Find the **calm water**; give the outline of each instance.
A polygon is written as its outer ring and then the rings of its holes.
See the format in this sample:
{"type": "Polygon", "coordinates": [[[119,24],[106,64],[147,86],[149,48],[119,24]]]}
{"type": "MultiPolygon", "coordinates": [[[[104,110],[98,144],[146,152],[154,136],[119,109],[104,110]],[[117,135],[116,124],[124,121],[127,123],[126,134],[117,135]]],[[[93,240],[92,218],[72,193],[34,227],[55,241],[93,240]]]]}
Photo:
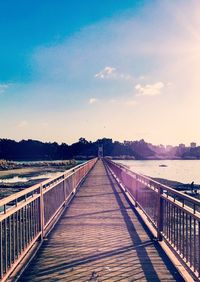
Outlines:
{"type": "Polygon", "coordinates": [[[39,176],[22,177],[24,176],[15,176],[11,178],[8,178],[0,179],[0,182],[7,184],[9,183],[13,184],[19,182],[23,182],[21,183],[25,182],[24,183],[29,181],[30,180],[45,179],[43,178],[47,179],[56,177],[63,173],[64,172],[48,172],[48,173],[37,175],[39,176]]]}
{"type": "Polygon", "coordinates": [[[200,184],[200,160],[122,160],[118,161],[115,162],[117,162],[126,165],[132,170],[151,177],[162,178],[178,181],[184,183],[191,183],[193,180],[196,184],[200,184]],[[160,165],[166,165],[166,167],[160,167],[160,165]]]}

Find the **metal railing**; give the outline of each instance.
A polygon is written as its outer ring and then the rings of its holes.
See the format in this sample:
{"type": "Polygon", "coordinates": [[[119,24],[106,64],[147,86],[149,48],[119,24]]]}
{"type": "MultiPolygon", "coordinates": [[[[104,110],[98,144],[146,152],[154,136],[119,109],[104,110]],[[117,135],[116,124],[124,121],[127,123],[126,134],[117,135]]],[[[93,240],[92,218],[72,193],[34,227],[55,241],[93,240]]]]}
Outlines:
{"type": "Polygon", "coordinates": [[[170,248],[187,268],[192,272],[195,277],[200,278],[200,200],[196,199],[185,194],[153,180],[140,174],[133,172],[123,165],[114,163],[114,162],[106,158],[105,162],[114,174],[118,181],[122,183],[122,184],[134,201],[136,206],[138,206],[146,215],[156,230],[158,240],[164,240],[170,248]]]}
{"type": "Polygon", "coordinates": [[[37,241],[42,240],[44,236],[48,233],[53,224],[55,223],[64,207],[75,192],[81,182],[97,161],[97,159],[94,159],[77,166],[63,173],[59,176],[28,188],[22,191],[0,200],[0,206],[1,210],[0,217],[0,281],[5,281],[37,241]]]}

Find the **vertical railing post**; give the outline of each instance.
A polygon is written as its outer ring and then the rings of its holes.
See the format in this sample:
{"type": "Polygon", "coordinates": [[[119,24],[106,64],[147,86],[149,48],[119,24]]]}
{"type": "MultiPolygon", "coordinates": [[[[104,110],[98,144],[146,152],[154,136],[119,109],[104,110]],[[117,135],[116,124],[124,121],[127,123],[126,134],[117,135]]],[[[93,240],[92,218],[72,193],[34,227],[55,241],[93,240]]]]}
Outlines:
{"type": "Polygon", "coordinates": [[[75,189],[76,183],[75,185],[76,181],[76,176],[77,174],[74,169],[73,173],[74,172],[72,176],[72,180],[73,190],[75,193],[75,189]]]}
{"type": "Polygon", "coordinates": [[[88,168],[89,164],[85,165],[83,168],[84,172],[84,176],[85,178],[88,168]]]}
{"type": "Polygon", "coordinates": [[[64,204],[66,204],[67,193],[66,192],[66,173],[64,173],[63,178],[63,185],[64,199],[64,204]]]}
{"type": "Polygon", "coordinates": [[[40,207],[39,212],[40,224],[41,236],[41,240],[43,240],[44,234],[44,202],[43,189],[43,185],[40,185],[40,207]]]}
{"type": "Polygon", "coordinates": [[[135,205],[137,208],[138,204],[138,190],[139,186],[138,177],[136,174],[135,183],[135,205]]]}
{"type": "Polygon", "coordinates": [[[163,201],[162,197],[161,197],[163,193],[163,189],[160,187],[158,187],[158,192],[157,209],[157,239],[160,241],[162,241],[162,237],[163,225],[163,201]]]}

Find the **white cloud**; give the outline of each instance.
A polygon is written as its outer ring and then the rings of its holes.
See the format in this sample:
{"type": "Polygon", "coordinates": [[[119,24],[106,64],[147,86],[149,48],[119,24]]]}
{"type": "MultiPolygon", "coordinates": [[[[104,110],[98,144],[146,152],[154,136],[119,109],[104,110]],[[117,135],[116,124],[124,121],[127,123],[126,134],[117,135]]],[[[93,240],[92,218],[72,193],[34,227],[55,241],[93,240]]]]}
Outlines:
{"type": "Polygon", "coordinates": [[[92,104],[97,103],[98,99],[94,98],[90,98],[89,100],[89,104],[92,104]]]}
{"type": "Polygon", "coordinates": [[[25,120],[21,121],[17,124],[18,129],[19,128],[23,128],[28,126],[28,122],[25,120]]]}
{"type": "Polygon", "coordinates": [[[0,84],[0,94],[6,92],[4,91],[8,88],[8,84],[0,84]]]}
{"type": "Polygon", "coordinates": [[[130,80],[132,79],[131,75],[122,73],[117,71],[117,69],[113,67],[108,66],[106,67],[102,70],[94,75],[95,78],[104,79],[117,79],[126,80],[130,80]]]}
{"type": "Polygon", "coordinates": [[[157,82],[153,84],[149,84],[142,86],[141,84],[137,84],[135,87],[136,91],[137,91],[138,95],[145,96],[155,96],[160,94],[162,89],[164,88],[164,83],[162,82],[157,82]]]}
{"type": "Polygon", "coordinates": [[[103,69],[103,70],[93,76],[96,78],[105,79],[115,78],[116,76],[116,68],[115,68],[108,66],[103,69]]]}

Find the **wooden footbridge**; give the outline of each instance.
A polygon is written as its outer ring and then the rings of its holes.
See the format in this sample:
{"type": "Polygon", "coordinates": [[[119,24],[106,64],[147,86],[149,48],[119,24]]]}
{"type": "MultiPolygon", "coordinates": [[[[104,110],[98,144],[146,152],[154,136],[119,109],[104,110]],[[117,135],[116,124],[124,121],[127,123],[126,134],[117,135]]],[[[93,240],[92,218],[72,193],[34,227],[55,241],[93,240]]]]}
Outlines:
{"type": "Polygon", "coordinates": [[[199,201],[143,176],[130,171],[125,167],[108,160],[99,160],[95,159],[78,166],[55,178],[34,186],[0,201],[0,205],[3,209],[0,215],[0,273],[1,281],[122,281],[198,281],[200,272],[199,235],[200,228],[199,201]]]}

